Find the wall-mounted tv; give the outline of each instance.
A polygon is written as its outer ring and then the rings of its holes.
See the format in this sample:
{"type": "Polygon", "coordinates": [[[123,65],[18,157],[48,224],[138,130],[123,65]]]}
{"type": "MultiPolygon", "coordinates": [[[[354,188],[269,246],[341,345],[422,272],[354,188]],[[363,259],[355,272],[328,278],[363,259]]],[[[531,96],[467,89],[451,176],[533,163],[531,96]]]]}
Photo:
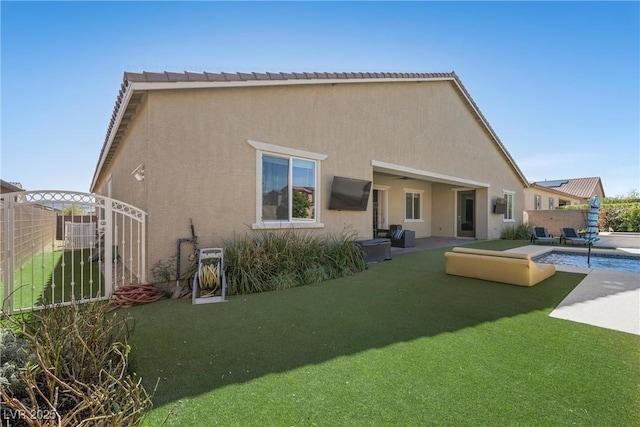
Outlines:
{"type": "Polygon", "coordinates": [[[372,182],[364,180],[334,176],[332,184],[330,200],[329,205],[329,209],[336,210],[366,211],[372,182]]]}

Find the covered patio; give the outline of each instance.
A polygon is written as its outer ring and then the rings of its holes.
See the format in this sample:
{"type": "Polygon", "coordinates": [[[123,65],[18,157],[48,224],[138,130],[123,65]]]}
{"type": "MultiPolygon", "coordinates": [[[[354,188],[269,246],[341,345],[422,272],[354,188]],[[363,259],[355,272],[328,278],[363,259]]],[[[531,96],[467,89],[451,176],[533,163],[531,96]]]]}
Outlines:
{"type": "Polygon", "coordinates": [[[418,239],[430,237],[453,239],[461,238],[482,240],[500,237],[501,230],[490,224],[491,199],[489,190],[490,184],[461,177],[451,176],[429,171],[373,160],[373,185],[372,189],[373,209],[373,229],[375,237],[378,230],[387,230],[392,225],[401,225],[404,229],[413,230],[418,239]]]}

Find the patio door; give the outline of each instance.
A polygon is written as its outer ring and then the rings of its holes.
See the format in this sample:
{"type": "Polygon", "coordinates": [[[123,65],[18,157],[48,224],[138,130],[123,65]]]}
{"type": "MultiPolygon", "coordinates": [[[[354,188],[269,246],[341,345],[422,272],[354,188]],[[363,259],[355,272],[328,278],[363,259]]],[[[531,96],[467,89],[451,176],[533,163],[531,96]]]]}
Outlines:
{"type": "Polygon", "coordinates": [[[388,187],[375,185],[372,192],[373,210],[373,236],[377,237],[380,232],[384,233],[388,230],[387,215],[387,193],[388,187]]]}
{"type": "Polygon", "coordinates": [[[458,194],[457,201],[457,236],[462,237],[475,237],[475,190],[469,191],[460,191],[456,193],[458,194]]]}

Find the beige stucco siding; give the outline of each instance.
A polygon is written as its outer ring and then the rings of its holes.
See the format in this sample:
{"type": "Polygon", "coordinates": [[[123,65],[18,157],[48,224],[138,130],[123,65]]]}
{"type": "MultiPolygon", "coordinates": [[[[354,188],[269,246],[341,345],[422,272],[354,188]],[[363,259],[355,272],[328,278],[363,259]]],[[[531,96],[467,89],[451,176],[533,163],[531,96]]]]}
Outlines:
{"type": "Polygon", "coordinates": [[[536,210],[535,201],[536,196],[541,196],[541,203],[540,210],[549,210],[552,202],[552,209],[557,208],[562,203],[569,205],[577,205],[583,202],[577,197],[565,194],[560,194],[557,192],[549,191],[539,187],[533,187],[524,189],[525,205],[524,210],[536,210]]]}
{"type": "Polygon", "coordinates": [[[434,184],[432,194],[432,235],[438,237],[451,236],[455,235],[455,230],[456,226],[455,221],[455,196],[449,185],[438,184],[434,184]]]}
{"type": "Polygon", "coordinates": [[[142,164],[146,168],[150,158],[148,135],[149,131],[149,110],[148,103],[143,101],[132,120],[114,158],[106,169],[102,179],[97,185],[97,193],[104,196],[108,196],[108,181],[111,180],[111,198],[123,201],[146,211],[148,207],[148,188],[149,180],[137,181],[132,175],[132,171],[142,164]]]}
{"type": "Polygon", "coordinates": [[[522,196],[523,184],[487,132],[449,82],[426,82],[335,84],[149,91],[130,126],[111,171],[114,196],[148,211],[148,243],[149,265],[175,254],[176,238],[190,237],[189,218],[193,218],[201,247],[219,245],[223,239],[248,232],[256,221],[256,150],[248,140],[326,155],[321,164],[319,215],[325,232],[339,233],[347,228],[364,238],[372,235],[372,205],[370,199],[368,212],[340,212],[327,209],[332,178],[336,175],[371,180],[375,184],[388,186],[389,224],[404,223],[404,188],[423,191],[422,220],[405,223],[405,228],[414,229],[418,237],[455,235],[455,190],[469,185],[433,182],[428,179],[400,179],[375,173],[372,160],[478,183],[469,187],[476,190],[477,238],[499,238],[503,225],[502,216],[489,214],[491,201],[505,190],[516,192],[516,221],[521,222],[524,203],[522,196]],[[145,168],[145,180],[137,183],[130,172],[141,162],[145,168]]]}
{"type": "MultiPolygon", "coordinates": [[[[387,192],[386,196],[383,215],[387,226],[392,225],[401,225],[405,229],[416,231],[416,237],[428,237],[432,236],[431,226],[432,220],[431,213],[432,197],[432,182],[424,181],[413,179],[407,179],[379,174],[374,174],[373,179],[377,186],[382,187],[387,192]],[[405,220],[405,190],[408,190],[421,192],[422,206],[421,204],[422,217],[420,221],[405,220]]],[[[368,213],[367,218],[372,217],[368,213]]]]}

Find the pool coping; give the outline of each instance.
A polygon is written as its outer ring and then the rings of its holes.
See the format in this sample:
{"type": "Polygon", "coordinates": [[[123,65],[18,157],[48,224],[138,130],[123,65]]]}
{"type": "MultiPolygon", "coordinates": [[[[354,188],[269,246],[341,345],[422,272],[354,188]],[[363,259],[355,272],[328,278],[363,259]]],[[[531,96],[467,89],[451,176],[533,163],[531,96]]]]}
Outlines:
{"type": "MultiPolygon", "coordinates": [[[[554,264],[557,271],[586,274],[584,278],[548,316],[552,317],[633,334],[640,335],[640,282],[638,273],[601,269],[577,267],[554,264]]],[[[587,253],[588,248],[529,245],[508,250],[505,252],[524,253],[529,254],[533,257],[552,251],[579,252],[587,253]]],[[[640,251],[626,248],[608,249],[592,248],[592,253],[611,254],[640,257],[640,251]]]]}
{"type": "MultiPolygon", "coordinates": [[[[511,249],[504,252],[520,253],[529,254],[533,258],[554,251],[559,252],[588,253],[588,247],[564,246],[556,246],[529,245],[511,249]]],[[[633,248],[613,248],[609,249],[592,247],[591,254],[597,254],[618,255],[628,257],[636,257],[640,258],[640,250],[633,248]]],[[[554,264],[557,271],[588,274],[595,269],[593,268],[578,267],[558,264],[554,264]]],[[[537,263],[543,265],[549,265],[542,263],[537,263]]],[[[615,270],[606,270],[615,272],[615,270]]]]}

